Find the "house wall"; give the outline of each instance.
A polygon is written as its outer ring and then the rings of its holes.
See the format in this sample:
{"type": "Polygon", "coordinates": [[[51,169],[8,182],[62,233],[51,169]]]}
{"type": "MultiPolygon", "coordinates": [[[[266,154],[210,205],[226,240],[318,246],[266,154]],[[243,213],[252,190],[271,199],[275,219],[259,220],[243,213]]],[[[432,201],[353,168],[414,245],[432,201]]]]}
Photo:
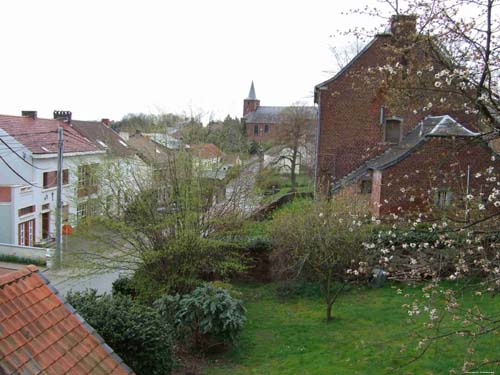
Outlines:
{"type": "MultiPolygon", "coordinates": [[[[378,212],[374,211],[377,216],[383,216],[392,213],[398,213],[416,210],[423,211],[434,206],[435,197],[438,189],[448,189],[451,193],[450,209],[458,209],[458,213],[463,219],[464,200],[467,189],[467,166],[471,167],[471,193],[476,197],[480,197],[482,192],[485,199],[497,182],[487,181],[489,177],[496,176],[496,181],[500,178],[498,174],[500,164],[498,160],[492,161],[492,151],[483,144],[479,144],[477,140],[466,139],[436,138],[430,138],[407,158],[388,168],[374,173],[372,189],[372,202],[377,203],[376,195],[377,185],[380,184],[380,207],[378,212]],[[494,175],[487,174],[486,169],[491,166],[495,166],[494,175]]],[[[476,208],[479,202],[475,201],[476,208]]]]}
{"type": "MultiPolygon", "coordinates": [[[[318,146],[317,173],[317,185],[326,191],[332,182],[341,178],[367,161],[378,155],[389,147],[383,140],[384,134],[383,127],[380,123],[380,107],[385,106],[385,117],[396,116],[403,119],[403,136],[428,115],[436,115],[449,114],[466,127],[474,129],[475,116],[464,113],[462,99],[451,94],[445,94],[428,90],[407,90],[399,97],[390,97],[386,83],[386,75],[378,71],[378,67],[388,64],[394,67],[395,61],[402,61],[400,39],[388,34],[376,37],[370,47],[362,54],[335,80],[317,89],[316,101],[319,105],[320,124],[318,146]],[[444,94],[447,100],[445,104],[437,105],[444,94]],[[431,100],[434,104],[431,108],[423,109],[431,100]]],[[[411,67],[424,58],[436,63],[425,74],[433,79],[435,72],[439,71],[439,62],[427,54],[424,44],[405,52],[406,66],[411,67]]],[[[411,74],[416,74],[414,70],[411,74]]]]}
{"type": "Polygon", "coordinates": [[[265,124],[250,123],[246,123],[246,132],[248,139],[256,141],[269,141],[278,139],[279,124],[273,123],[268,124],[269,126],[269,132],[265,133],[265,124]],[[254,128],[256,124],[259,128],[259,132],[256,136],[254,133],[254,128]]]}

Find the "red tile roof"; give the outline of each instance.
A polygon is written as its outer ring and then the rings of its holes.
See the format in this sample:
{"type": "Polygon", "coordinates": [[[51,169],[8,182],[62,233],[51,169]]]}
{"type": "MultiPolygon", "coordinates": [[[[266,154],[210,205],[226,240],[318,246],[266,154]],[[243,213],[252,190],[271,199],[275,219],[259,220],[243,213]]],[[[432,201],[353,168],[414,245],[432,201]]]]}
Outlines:
{"type": "Polygon", "coordinates": [[[199,144],[191,145],[191,149],[193,153],[194,156],[204,159],[214,158],[223,156],[223,152],[215,145],[210,143],[208,144],[199,144]]]}
{"type": "Polygon", "coordinates": [[[98,151],[97,147],[83,137],[74,129],[65,122],[58,120],[35,118],[24,116],[14,116],[0,115],[0,129],[2,129],[35,154],[57,153],[57,131],[58,127],[63,127],[64,152],[81,152],[98,151]]]}
{"type": "Polygon", "coordinates": [[[36,374],[40,373],[57,375],[62,374],[129,374],[133,373],[122,361],[78,314],[58,296],[56,291],[38,271],[34,265],[0,276],[0,373],[13,374],[36,374]]]}

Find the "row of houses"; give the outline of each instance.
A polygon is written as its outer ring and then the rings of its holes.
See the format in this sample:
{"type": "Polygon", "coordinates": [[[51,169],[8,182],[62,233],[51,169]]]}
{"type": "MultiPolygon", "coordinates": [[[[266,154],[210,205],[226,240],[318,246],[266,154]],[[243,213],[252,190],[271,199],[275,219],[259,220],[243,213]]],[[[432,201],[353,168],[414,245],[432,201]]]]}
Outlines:
{"type": "Polygon", "coordinates": [[[194,145],[190,147],[168,137],[167,142],[160,135],[137,132],[133,135],[125,134],[120,135],[111,129],[109,120],[95,121],[80,121],[72,119],[72,113],[68,111],[54,111],[54,119],[39,118],[36,111],[23,111],[21,116],[0,115],[0,243],[27,246],[51,242],[55,235],[55,212],[57,197],[57,169],[58,129],[62,128],[63,140],[62,195],[62,221],[67,228],[80,220],[101,210],[120,210],[131,194],[153,182],[154,172],[158,165],[166,162],[172,153],[187,150],[192,155],[194,162],[201,172],[212,178],[223,179],[225,170],[232,164],[226,163],[225,155],[214,145],[194,145]],[[113,183],[112,187],[102,183],[103,176],[113,183]]]}
{"type": "MultiPolygon", "coordinates": [[[[453,206],[464,210],[470,197],[474,197],[477,207],[493,207],[491,192],[498,190],[499,152],[498,133],[490,132],[486,135],[482,123],[485,117],[474,111],[474,100],[467,100],[468,90],[452,90],[452,79],[442,73],[457,68],[434,39],[417,33],[417,18],[412,15],[398,15],[392,17],[389,29],[377,35],[341,70],[331,78],[315,86],[314,97],[317,113],[316,129],[315,176],[316,192],[329,195],[346,192],[359,196],[368,202],[374,216],[379,217],[397,213],[421,211],[425,209],[448,209],[453,206]]],[[[248,137],[257,141],[274,140],[279,132],[279,117],[282,107],[262,107],[256,97],[253,82],[248,96],[244,101],[243,119],[248,137]]]]}

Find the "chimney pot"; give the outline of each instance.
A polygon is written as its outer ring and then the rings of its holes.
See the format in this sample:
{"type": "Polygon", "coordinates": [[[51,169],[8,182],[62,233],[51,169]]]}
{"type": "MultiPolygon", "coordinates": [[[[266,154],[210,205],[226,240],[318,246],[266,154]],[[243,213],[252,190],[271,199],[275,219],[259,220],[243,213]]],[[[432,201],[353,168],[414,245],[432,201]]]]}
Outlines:
{"type": "Polygon", "coordinates": [[[25,117],[29,117],[35,120],[37,119],[37,111],[23,110],[22,112],[22,116],[25,117]]]}
{"type": "Polygon", "coordinates": [[[392,34],[396,37],[406,37],[414,35],[416,33],[416,29],[417,15],[406,15],[400,14],[398,15],[393,15],[391,18],[391,30],[392,34]]]}
{"type": "Polygon", "coordinates": [[[102,118],[101,121],[103,124],[109,127],[110,125],[110,119],[108,118],[102,118]]]}
{"type": "Polygon", "coordinates": [[[54,110],[53,113],[53,118],[57,120],[60,120],[69,124],[70,126],[72,123],[72,112],[70,111],[62,111],[54,110]]]}

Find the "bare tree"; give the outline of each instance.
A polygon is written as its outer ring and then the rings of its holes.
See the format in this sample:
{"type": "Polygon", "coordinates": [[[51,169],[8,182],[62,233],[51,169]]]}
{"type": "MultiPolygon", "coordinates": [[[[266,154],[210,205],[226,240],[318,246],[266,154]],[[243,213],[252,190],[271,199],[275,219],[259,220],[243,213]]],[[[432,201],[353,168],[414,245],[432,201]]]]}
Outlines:
{"type": "Polygon", "coordinates": [[[295,192],[297,183],[296,179],[297,175],[297,170],[300,160],[311,146],[314,139],[316,120],[316,108],[306,106],[303,104],[298,103],[294,105],[286,108],[281,113],[280,118],[280,122],[278,130],[278,144],[285,146],[276,162],[280,164],[281,167],[289,170],[290,174],[291,190],[295,192]]]}

